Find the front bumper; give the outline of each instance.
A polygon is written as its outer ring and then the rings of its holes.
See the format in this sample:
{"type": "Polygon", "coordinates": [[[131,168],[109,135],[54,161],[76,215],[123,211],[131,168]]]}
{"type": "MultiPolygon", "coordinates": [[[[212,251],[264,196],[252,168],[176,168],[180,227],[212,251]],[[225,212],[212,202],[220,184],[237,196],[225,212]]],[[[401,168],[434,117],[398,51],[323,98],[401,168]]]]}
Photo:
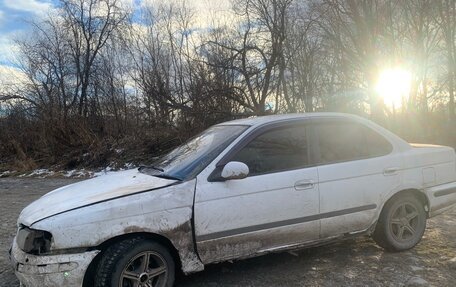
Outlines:
{"type": "Polygon", "coordinates": [[[85,273],[89,265],[95,257],[100,251],[96,250],[82,253],[69,254],[49,255],[39,256],[28,254],[19,249],[16,243],[16,237],[12,244],[10,259],[13,265],[16,275],[22,286],[30,287],[39,286],[54,287],[64,286],[73,287],[78,287],[82,286],[85,273]]]}

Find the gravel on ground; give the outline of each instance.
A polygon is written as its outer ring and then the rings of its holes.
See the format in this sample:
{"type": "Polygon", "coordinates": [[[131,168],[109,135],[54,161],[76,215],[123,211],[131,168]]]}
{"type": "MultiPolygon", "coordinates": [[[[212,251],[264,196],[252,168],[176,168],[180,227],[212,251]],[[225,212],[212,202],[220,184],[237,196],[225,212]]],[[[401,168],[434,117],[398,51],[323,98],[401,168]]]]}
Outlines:
{"type": "MultiPolygon", "coordinates": [[[[177,286],[199,286],[206,287],[231,286],[386,286],[455,286],[456,278],[456,207],[452,210],[429,220],[427,229],[421,242],[413,249],[399,253],[389,253],[377,246],[370,238],[364,237],[342,241],[334,244],[291,252],[272,254],[250,259],[207,266],[205,271],[188,276],[183,276],[178,279],[177,286]]],[[[8,250],[16,231],[16,220],[21,210],[29,203],[51,190],[78,181],[73,179],[48,178],[44,179],[28,178],[0,178],[0,257],[0,287],[15,287],[19,285],[8,259],[8,250]]]]}

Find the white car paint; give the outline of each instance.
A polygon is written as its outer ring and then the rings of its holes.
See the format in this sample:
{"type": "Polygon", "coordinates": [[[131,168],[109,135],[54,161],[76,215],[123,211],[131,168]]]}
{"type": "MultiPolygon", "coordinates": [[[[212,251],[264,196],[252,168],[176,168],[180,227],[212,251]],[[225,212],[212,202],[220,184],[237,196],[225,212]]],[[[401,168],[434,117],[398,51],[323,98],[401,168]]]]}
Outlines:
{"type": "Polygon", "coordinates": [[[135,169],[132,170],[116,172],[59,188],[43,196],[22,211],[18,219],[18,223],[29,226],[38,221],[56,214],[110,199],[123,196],[150,189],[154,189],[170,185],[177,181],[148,176],[135,169]]]}
{"type": "MultiPolygon", "coordinates": [[[[426,196],[428,214],[432,216],[449,208],[456,202],[456,163],[454,149],[446,147],[425,145],[411,145],[380,126],[356,116],[332,113],[305,114],[270,116],[231,121],[220,125],[249,125],[248,129],[230,144],[194,178],[182,182],[155,177],[133,170],[115,173],[75,184],[58,189],[44,196],[24,209],[18,220],[18,227],[25,226],[35,229],[48,231],[53,235],[50,254],[36,255],[27,254],[13,243],[12,258],[18,277],[29,286],[82,286],[84,275],[91,261],[97,255],[97,247],[110,239],[140,232],[158,235],[169,240],[177,251],[184,273],[201,271],[208,263],[253,256],[269,252],[322,243],[348,234],[369,233],[375,224],[385,202],[399,191],[412,189],[426,196]],[[362,124],[374,130],[388,140],[394,148],[390,154],[374,158],[324,165],[318,165],[292,170],[223,181],[209,180],[219,163],[240,141],[244,140],[257,129],[271,124],[292,121],[325,119],[329,117],[348,120],[362,124]],[[43,265],[52,267],[39,269],[43,265]]],[[[246,168],[239,163],[227,165],[226,176],[243,175],[246,168]]]]}
{"type": "Polygon", "coordinates": [[[226,179],[241,179],[247,177],[249,173],[249,169],[247,165],[241,162],[240,162],[233,161],[226,164],[222,171],[221,176],[226,179]]]}
{"type": "Polygon", "coordinates": [[[392,154],[387,156],[333,164],[325,165],[318,168],[319,176],[320,213],[327,213],[336,210],[341,210],[360,207],[364,207],[365,210],[340,216],[321,219],[321,232],[320,236],[325,237],[356,231],[366,230],[376,221],[380,211],[377,207],[383,204],[385,192],[401,191],[401,177],[399,172],[395,172],[385,176],[384,172],[388,169],[401,166],[401,158],[396,154],[392,154]],[[353,170],[360,171],[355,175],[353,175],[353,170]]]}
{"type": "Polygon", "coordinates": [[[319,221],[311,221],[293,224],[294,219],[299,218],[317,216],[319,212],[319,202],[317,185],[313,185],[306,189],[296,190],[294,184],[304,179],[317,182],[318,178],[317,168],[313,167],[299,170],[248,177],[242,180],[232,180],[224,182],[207,182],[209,169],[202,173],[197,178],[198,183],[195,201],[195,229],[199,255],[204,263],[208,263],[248,256],[282,244],[286,245],[319,239],[319,221]],[[268,227],[256,232],[246,232],[241,229],[261,225],[268,227]],[[273,222],[278,223],[271,226],[266,226],[273,222]]]}

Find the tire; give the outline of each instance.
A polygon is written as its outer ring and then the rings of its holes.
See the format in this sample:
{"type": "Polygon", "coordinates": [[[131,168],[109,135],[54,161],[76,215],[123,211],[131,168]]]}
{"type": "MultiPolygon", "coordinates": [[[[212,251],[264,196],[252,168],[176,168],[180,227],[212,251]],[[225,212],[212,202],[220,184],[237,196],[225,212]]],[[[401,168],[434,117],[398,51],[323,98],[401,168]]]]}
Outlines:
{"type": "Polygon", "coordinates": [[[167,248],[156,242],[147,240],[141,237],[135,237],[116,243],[106,249],[99,263],[95,277],[94,287],[121,287],[144,286],[170,287],[173,286],[175,277],[175,264],[173,258],[167,248]],[[147,265],[146,257],[149,261],[147,265]]]}
{"type": "Polygon", "coordinates": [[[392,197],[385,205],[381,213],[373,235],[373,238],[378,245],[389,251],[403,251],[414,247],[419,243],[424,233],[426,226],[426,221],[427,217],[422,203],[411,193],[403,193],[392,197]]]}

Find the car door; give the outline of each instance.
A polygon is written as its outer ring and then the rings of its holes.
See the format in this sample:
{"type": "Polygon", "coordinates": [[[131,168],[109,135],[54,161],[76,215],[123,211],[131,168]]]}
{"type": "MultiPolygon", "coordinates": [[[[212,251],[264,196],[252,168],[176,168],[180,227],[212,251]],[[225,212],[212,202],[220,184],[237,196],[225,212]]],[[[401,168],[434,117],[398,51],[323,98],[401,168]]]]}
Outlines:
{"type": "Polygon", "coordinates": [[[400,176],[402,161],[399,153],[395,151],[393,145],[383,136],[369,127],[355,121],[336,119],[329,119],[325,120],[315,120],[313,126],[318,142],[315,146],[317,149],[320,198],[321,238],[365,230],[373,224],[377,216],[383,197],[400,185],[401,178],[400,176]]]}
{"type": "Polygon", "coordinates": [[[318,177],[316,167],[310,166],[307,126],[302,123],[283,123],[279,125],[267,126],[257,130],[244,138],[221,159],[216,159],[216,164],[211,165],[197,177],[196,193],[194,208],[194,219],[197,248],[201,260],[205,263],[243,257],[313,240],[319,238],[319,222],[317,218],[319,212],[318,177]],[[248,165],[250,171],[248,176],[243,179],[221,181],[213,180],[215,174],[219,174],[224,164],[230,161],[239,161],[248,165]]]}

